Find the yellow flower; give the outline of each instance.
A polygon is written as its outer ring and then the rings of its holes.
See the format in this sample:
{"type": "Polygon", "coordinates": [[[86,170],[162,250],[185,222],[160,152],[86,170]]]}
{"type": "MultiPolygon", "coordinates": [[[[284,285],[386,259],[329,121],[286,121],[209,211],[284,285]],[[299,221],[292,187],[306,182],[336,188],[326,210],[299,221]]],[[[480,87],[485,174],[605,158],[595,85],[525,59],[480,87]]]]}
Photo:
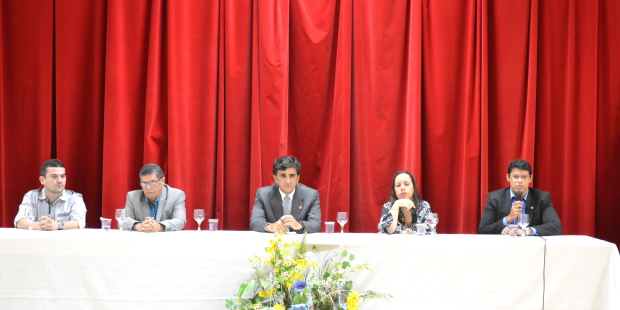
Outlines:
{"type": "Polygon", "coordinates": [[[284,306],[283,306],[280,304],[275,304],[274,307],[275,310],[285,310],[284,306]]]}
{"type": "Polygon", "coordinates": [[[358,293],[355,291],[351,291],[348,295],[346,301],[347,310],[357,310],[360,301],[360,297],[358,293]]]}
{"type": "Polygon", "coordinates": [[[265,291],[262,291],[257,294],[262,298],[265,298],[267,296],[265,291]]]}

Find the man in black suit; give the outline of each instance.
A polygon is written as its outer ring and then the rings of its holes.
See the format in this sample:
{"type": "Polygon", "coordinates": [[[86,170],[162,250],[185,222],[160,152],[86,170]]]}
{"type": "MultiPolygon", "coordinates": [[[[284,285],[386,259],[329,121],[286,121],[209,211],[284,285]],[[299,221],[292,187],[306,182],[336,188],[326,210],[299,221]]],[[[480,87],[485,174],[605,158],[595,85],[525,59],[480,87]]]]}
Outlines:
{"type": "Polygon", "coordinates": [[[526,161],[521,159],[517,159],[509,164],[507,177],[510,187],[494,191],[489,193],[479,225],[479,234],[508,234],[508,224],[516,224],[520,214],[524,213],[529,214],[530,223],[528,228],[524,231],[519,229],[517,234],[536,235],[545,236],[562,234],[562,224],[551,202],[550,193],[529,187],[533,177],[530,164],[526,161]],[[518,199],[515,194],[521,193],[521,199],[518,199]]]}
{"type": "Polygon", "coordinates": [[[321,228],[321,215],[319,195],[318,191],[298,183],[300,175],[300,162],[292,156],[284,156],[275,160],[273,167],[273,175],[275,184],[257,189],[249,229],[260,232],[283,232],[294,231],[298,233],[309,232],[307,233],[319,232],[321,228]]]}

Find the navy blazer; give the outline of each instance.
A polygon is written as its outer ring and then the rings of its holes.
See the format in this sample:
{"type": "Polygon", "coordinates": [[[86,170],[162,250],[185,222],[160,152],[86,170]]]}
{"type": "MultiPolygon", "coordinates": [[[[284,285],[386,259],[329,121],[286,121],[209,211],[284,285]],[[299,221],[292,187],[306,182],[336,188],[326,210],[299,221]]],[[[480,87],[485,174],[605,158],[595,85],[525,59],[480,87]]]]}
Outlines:
{"type": "MultiPolygon", "coordinates": [[[[254,231],[263,232],[266,225],[276,222],[283,216],[282,197],[279,191],[278,183],[272,185],[260,188],[257,190],[250,221],[250,229],[254,231]]],[[[319,195],[318,191],[298,183],[296,187],[292,202],[291,210],[291,214],[296,220],[304,225],[304,231],[309,233],[320,232],[321,228],[321,213],[319,195]]]]}
{"type": "MultiPolygon", "coordinates": [[[[557,235],[562,235],[562,225],[559,217],[553,207],[551,200],[550,193],[532,188],[529,188],[526,204],[526,212],[530,218],[530,223],[528,227],[534,227],[540,236],[557,235]]],[[[510,212],[512,205],[512,200],[510,194],[510,188],[509,187],[498,190],[489,193],[479,225],[479,234],[500,234],[504,228],[503,220],[510,212]]]]}

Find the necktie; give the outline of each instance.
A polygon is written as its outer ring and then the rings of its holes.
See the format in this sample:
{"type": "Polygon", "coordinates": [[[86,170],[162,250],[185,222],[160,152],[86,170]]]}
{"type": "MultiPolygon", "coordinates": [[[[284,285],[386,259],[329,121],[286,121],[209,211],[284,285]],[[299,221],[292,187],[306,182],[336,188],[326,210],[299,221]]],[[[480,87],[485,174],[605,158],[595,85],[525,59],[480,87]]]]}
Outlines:
{"type": "Polygon", "coordinates": [[[284,198],[283,203],[283,214],[286,215],[290,215],[291,213],[291,205],[292,207],[291,199],[287,194],[284,198]]]}

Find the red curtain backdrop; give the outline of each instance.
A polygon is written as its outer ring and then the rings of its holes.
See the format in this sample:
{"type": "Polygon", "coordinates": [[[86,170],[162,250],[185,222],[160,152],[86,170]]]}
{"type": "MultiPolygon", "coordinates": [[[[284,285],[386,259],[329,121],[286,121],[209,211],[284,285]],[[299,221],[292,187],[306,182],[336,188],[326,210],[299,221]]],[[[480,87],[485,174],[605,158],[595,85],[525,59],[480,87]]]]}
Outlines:
{"type": "Polygon", "coordinates": [[[38,187],[38,168],[45,159],[59,158],[67,165],[68,187],[85,195],[88,227],[99,227],[99,216],[112,217],[115,208],[123,208],[127,191],[137,189],[139,167],[152,161],[163,167],[169,184],[187,192],[188,229],[197,229],[192,210],[206,208],[208,218],[219,218],[224,229],[247,230],[255,189],[273,183],[271,165],[278,156],[292,154],[302,162],[301,183],[319,189],[324,220],[334,220],[338,210],[352,213],[346,229],[353,232],[375,232],[383,203],[389,198],[392,176],[398,169],[413,171],[423,196],[440,215],[440,233],[476,233],[487,192],[507,186],[505,175],[508,163],[519,157],[532,162],[535,187],[550,192],[567,234],[584,234],[620,243],[615,223],[619,214],[614,193],[620,185],[620,122],[620,2],[608,0],[578,1],[561,0],[465,1],[433,0],[289,0],[151,1],[9,0],[0,3],[0,226],[10,227],[24,193],[38,187]]]}

